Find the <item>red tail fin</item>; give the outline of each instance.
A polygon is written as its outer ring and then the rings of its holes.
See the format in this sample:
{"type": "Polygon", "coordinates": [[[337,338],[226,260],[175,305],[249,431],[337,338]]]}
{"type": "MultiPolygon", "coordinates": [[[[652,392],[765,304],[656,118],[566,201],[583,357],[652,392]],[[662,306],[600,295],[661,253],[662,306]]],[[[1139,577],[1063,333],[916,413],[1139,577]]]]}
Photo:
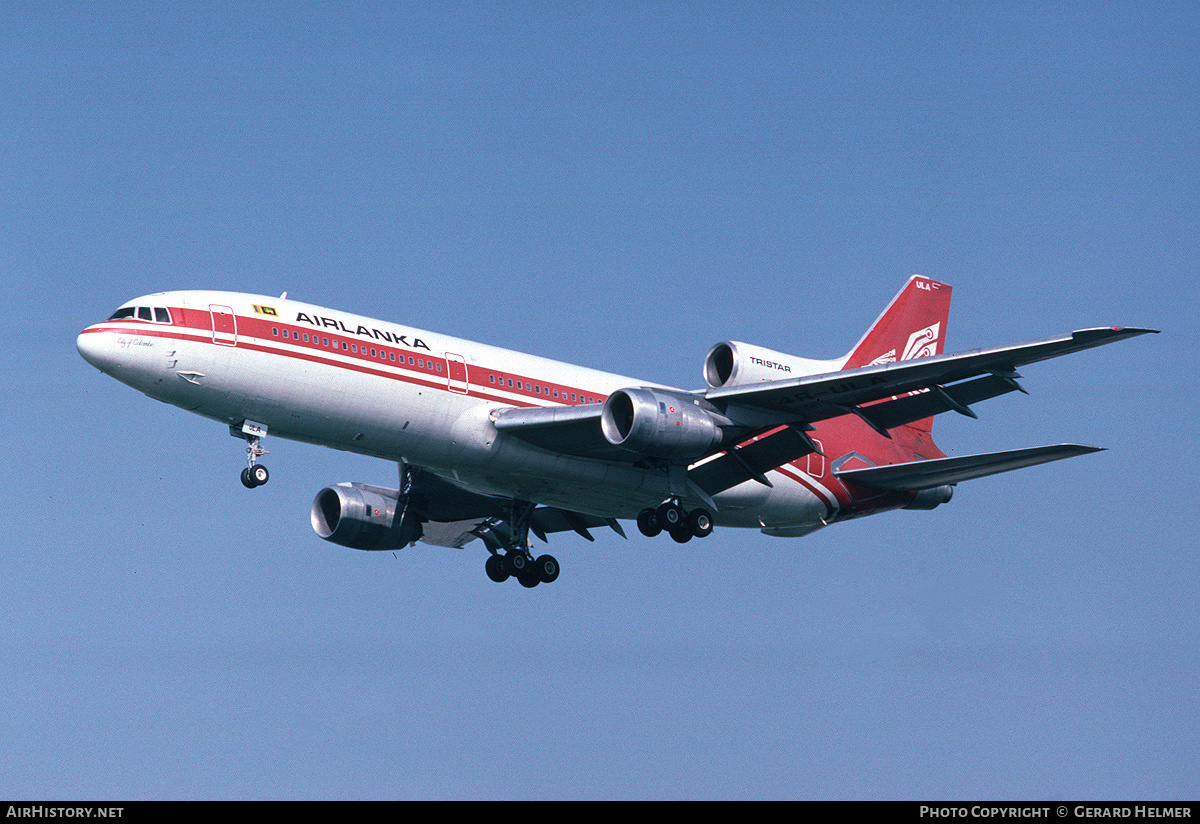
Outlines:
{"type": "Polygon", "coordinates": [[[844,364],[845,369],[942,354],[952,288],[948,285],[922,276],[913,276],[848,355],[844,364]]]}
{"type": "MultiPolygon", "coordinates": [[[[942,354],[944,345],[952,289],[949,285],[921,276],[913,276],[892,301],[846,358],[843,369],[847,369],[942,354]]],[[[900,429],[919,440],[925,441],[932,428],[932,417],[908,424],[900,429]]]]}

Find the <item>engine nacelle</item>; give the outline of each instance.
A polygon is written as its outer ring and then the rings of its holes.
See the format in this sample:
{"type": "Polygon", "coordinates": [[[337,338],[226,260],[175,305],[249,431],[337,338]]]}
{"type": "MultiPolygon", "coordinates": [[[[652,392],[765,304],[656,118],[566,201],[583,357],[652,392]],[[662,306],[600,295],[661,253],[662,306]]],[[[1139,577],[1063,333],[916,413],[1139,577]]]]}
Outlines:
{"type": "Polygon", "coordinates": [[[315,496],[311,510],[311,523],[314,530],[321,538],[343,546],[363,550],[385,550],[402,548],[421,536],[422,531],[420,522],[396,524],[396,515],[400,496],[398,490],[390,490],[358,484],[338,484],[323,489],[315,496]]]}
{"type": "Polygon", "coordinates": [[[611,394],[605,402],[601,418],[602,433],[609,443],[645,455],[662,458],[695,458],[703,455],[722,442],[723,433],[718,422],[711,414],[690,402],[669,394],[646,388],[621,389],[611,394]]]}
{"type": "Polygon", "coordinates": [[[725,341],[716,344],[710,349],[704,361],[703,376],[708,385],[714,388],[788,379],[794,377],[835,372],[841,369],[843,360],[814,360],[777,352],[761,347],[734,341],[725,341]]]}
{"type": "Polygon", "coordinates": [[[943,485],[918,491],[911,502],[903,508],[913,510],[931,510],[943,503],[947,503],[952,499],[954,488],[950,485],[943,485]]]}

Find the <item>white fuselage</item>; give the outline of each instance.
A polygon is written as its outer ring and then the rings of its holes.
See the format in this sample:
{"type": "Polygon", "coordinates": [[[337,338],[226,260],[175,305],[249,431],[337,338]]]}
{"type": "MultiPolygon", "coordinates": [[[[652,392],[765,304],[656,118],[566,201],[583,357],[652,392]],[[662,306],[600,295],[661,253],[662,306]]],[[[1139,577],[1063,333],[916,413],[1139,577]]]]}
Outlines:
{"type": "MultiPolygon", "coordinates": [[[[669,497],[666,473],[632,464],[574,457],[544,450],[495,429],[491,415],[500,408],[600,403],[617,389],[647,385],[630,378],[285,299],[226,292],[188,291],[150,295],[124,304],[134,314],[89,326],[78,338],[80,354],[99,369],[157,399],[238,428],[248,421],[265,425],[271,435],[417,465],[479,491],[611,518],[629,518],[669,497]]],[[[822,473],[808,474],[803,461],[772,472],[773,487],[750,481],[717,495],[715,519],[721,525],[800,530],[833,519],[839,506],[822,473]]]]}

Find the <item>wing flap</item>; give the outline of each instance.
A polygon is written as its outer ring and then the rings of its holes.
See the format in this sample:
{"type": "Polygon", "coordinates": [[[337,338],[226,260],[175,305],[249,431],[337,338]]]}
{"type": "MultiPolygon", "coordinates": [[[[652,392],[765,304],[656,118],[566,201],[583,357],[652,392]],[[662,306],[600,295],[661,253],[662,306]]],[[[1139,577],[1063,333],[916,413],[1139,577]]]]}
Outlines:
{"type": "Polygon", "coordinates": [[[727,450],[715,458],[693,466],[688,473],[688,478],[711,496],[750,480],[755,480],[767,486],[772,486],[765,473],[816,450],[814,443],[805,433],[793,427],[782,426],[743,442],[727,450]]]}
{"type": "Polygon", "coordinates": [[[952,410],[973,416],[970,410],[972,404],[1014,391],[1024,391],[1015,380],[1019,376],[1014,373],[988,375],[956,384],[940,387],[940,391],[926,391],[858,408],[858,413],[867,419],[878,430],[887,430],[952,410]]]}
{"type": "Polygon", "coordinates": [[[964,481],[1099,451],[1103,448],[1074,444],[1054,445],[880,466],[858,468],[834,472],[840,480],[849,481],[864,487],[884,491],[913,491],[954,484],[964,481]]]}

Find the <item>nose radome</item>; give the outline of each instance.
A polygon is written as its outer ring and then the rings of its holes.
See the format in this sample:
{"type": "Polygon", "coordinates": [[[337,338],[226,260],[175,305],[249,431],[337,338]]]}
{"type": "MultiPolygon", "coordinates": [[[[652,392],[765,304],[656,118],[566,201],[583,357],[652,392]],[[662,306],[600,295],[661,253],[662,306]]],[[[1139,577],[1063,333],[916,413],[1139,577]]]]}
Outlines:
{"type": "Polygon", "coordinates": [[[102,371],[106,371],[112,365],[112,360],[110,336],[103,333],[93,331],[89,329],[81,333],[77,338],[77,349],[82,357],[89,363],[102,371]]]}

